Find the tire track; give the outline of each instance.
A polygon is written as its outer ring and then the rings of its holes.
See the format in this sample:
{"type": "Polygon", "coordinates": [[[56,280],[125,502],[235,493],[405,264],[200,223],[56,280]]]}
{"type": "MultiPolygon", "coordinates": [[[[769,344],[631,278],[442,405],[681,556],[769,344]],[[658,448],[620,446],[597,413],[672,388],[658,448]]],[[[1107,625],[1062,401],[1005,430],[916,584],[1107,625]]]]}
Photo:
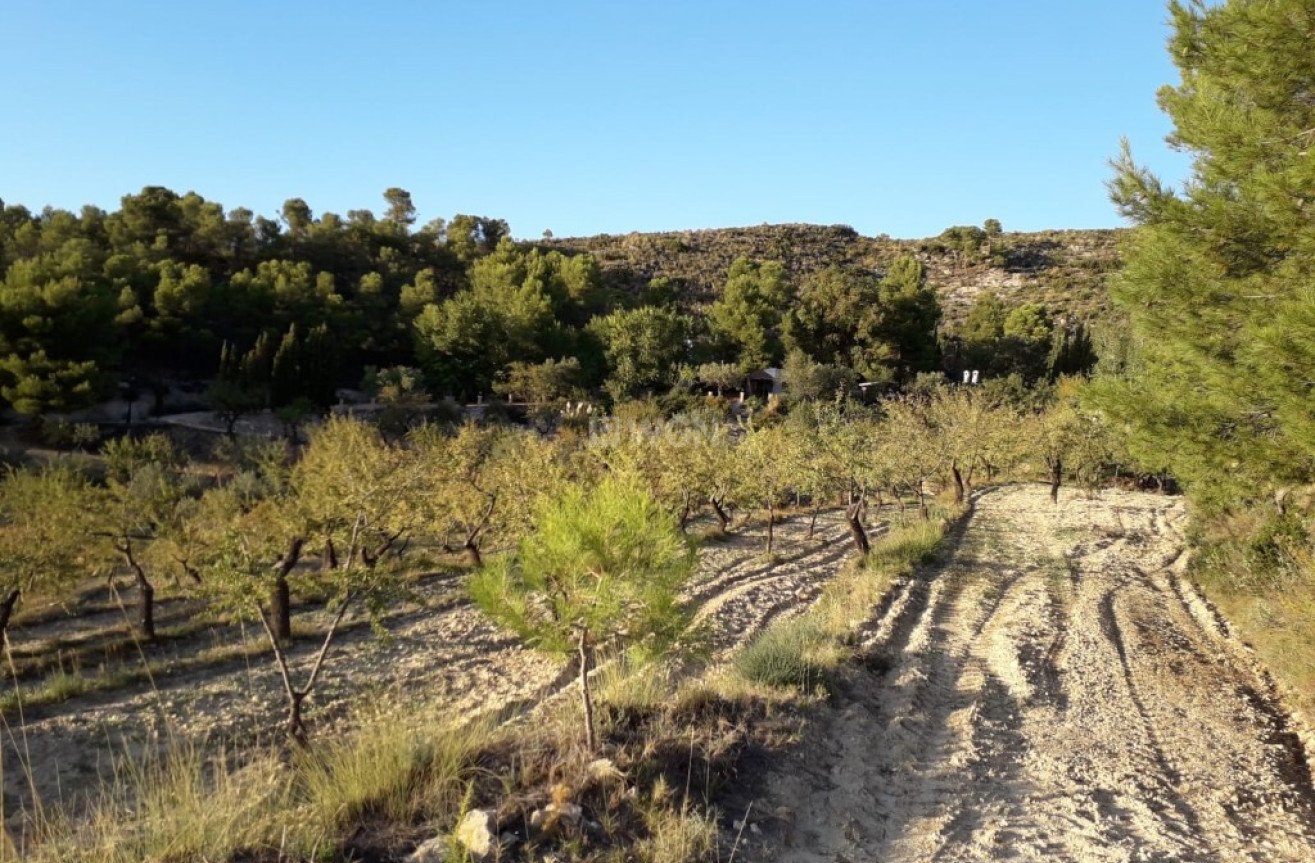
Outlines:
{"type": "Polygon", "coordinates": [[[892,670],[885,676],[858,665],[840,703],[820,710],[808,740],[772,775],[759,811],[776,813],[791,829],[768,830],[747,850],[750,861],[917,863],[924,861],[1271,861],[1305,863],[1315,859],[1315,795],[1300,743],[1289,727],[1268,679],[1229,636],[1226,623],[1182,581],[1185,514],[1179,500],[1116,490],[1094,499],[1066,493],[1053,508],[1041,486],[1016,486],[984,494],[953,543],[954,555],[944,567],[895,586],[861,642],[873,653],[884,654],[892,670]]]}

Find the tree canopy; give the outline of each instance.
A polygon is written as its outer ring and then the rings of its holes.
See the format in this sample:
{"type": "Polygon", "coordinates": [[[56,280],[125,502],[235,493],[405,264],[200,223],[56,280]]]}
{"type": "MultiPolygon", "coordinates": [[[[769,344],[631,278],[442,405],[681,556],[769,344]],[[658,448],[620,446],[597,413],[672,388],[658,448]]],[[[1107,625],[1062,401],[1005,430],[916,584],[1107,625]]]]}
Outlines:
{"type": "Polygon", "coordinates": [[[1315,366],[1315,321],[1310,290],[1315,263],[1315,228],[1307,209],[1315,194],[1315,164],[1308,155],[1315,118],[1315,57],[1308,49],[1315,27],[1308,2],[1231,0],[1218,5],[1175,2],[1170,5],[1174,33],[1169,48],[1182,82],[1159,90],[1159,103],[1175,125],[1170,141],[1193,156],[1192,174],[1180,191],[1167,186],[1134,159],[1126,143],[1109,188],[1120,211],[1137,225],[1127,245],[1125,270],[1115,279],[1115,297],[1131,318],[1135,350],[1123,379],[1104,381],[1096,391],[1099,406],[1128,430],[1132,451],[1149,469],[1167,468],[1201,498],[1219,504],[1264,498],[1283,485],[1310,482],[1315,470],[1315,421],[1309,409],[1315,366]]]}

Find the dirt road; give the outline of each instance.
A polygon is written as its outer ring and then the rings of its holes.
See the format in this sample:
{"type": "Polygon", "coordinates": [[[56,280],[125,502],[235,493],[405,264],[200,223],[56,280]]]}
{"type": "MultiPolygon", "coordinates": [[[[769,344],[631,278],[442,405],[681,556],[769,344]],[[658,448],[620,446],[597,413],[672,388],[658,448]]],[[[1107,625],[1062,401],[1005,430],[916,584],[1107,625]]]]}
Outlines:
{"type": "Polygon", "coordinates": [[[1038,485],[985,493],[959,535],[947,565],[903,585],[889,609],[868,633],[867,648],[888,660],[889,671],[861,672],[818,717],[800,748],[768,778],[766,799],[757,801],[737,859],[836,863],[958,861],[1315,861],[1315,797],[1301,747],[1248,653],[1181,577],[1185,510],[1175,498],[1111,491],[1094,500],[1067,492],[1055,508],[1038,485]]]}

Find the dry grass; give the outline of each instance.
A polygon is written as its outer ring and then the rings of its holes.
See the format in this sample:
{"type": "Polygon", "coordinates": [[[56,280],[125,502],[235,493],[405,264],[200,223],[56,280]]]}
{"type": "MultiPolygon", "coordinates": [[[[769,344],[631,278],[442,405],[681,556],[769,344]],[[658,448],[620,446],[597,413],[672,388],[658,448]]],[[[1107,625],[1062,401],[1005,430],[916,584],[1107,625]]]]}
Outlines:
{"type": "Polygon", "coordinates": [[[275,749],[217,752],[201,744],[177,743],[159,758],[126,751],[105,783],[84,806],[48,807],[32,816],[24,849],[0,847],[0,861],[114,863],[252,860],[302,861],[343,859],[352,854],[403,857],[417,841],[451,830],[468,808],[495,810],[500,830],[518,838],[503,860],[534,859],[550,853],[561,861],[683,863],[716,859],[718,834],[713,800],[745,747],[753,744],[757,724],[776,707],[746,687],[728,697],[705,684],[681,684],[658,665],[635,666],[619,660],[600,673],[597,688],[602,753],[589,753],[582,745],[580,706],[575,698],[556,698],[531,715],[504,725],[495,717],[460,724],[418,721],[415,708],[402,708],[362,724],[353,736],[317,742],[309,751],[288,753],[275,749]],[[531,828],[531,813],[551,803],[581,805],[585,817],[546,828],[531,828]]]}
{"type": "Polygon", "coordinates": [[[796,687],[805,690],[825,681],[829,675],[853,657],[848,635],[872,613],[894,578],[910,573],[916,566],[933,561],[940,547],[946,526],[958,511],[944,510],[928,521],[918,521],[891,531],[874,542],[870,554],[859,564],[851,565],[828,586],[812,609],[802,616],[781,620],[769,627],[735,656],[733,666],[742,679],[763,685],[796,687]]]}
{"type": "Polygon", "coordinates": [[[141,861],[225,861],[245,854],[259,859],[316,860],[337,852],[347,838],[378,822],[407,826],[426,821],[448,824],[455,819],[478,752],[488,745],[494,730],[488,721],[416,729],[397,717],[366,725],[349,737],[323,742],[310,750],[289,755],[270,749],[209,754],[201,744],[178,742],[160,757],[126,752],[85,811],[74,816],[73,807],[43,809],[32,818],[31,841],[23,859],[36,863],[76,860],[88,863],[137,863],[141,861]]]}
{"type": "Polygon", "coordinates": [[[1254,511],[1205,522],[1198,538],[1202,546],[1193,560],[1192,577],[1287,691],[1293,705],[1309,720],[1315,719],[1315,593],[1315,555],[1301,529],[1254,511]]]}

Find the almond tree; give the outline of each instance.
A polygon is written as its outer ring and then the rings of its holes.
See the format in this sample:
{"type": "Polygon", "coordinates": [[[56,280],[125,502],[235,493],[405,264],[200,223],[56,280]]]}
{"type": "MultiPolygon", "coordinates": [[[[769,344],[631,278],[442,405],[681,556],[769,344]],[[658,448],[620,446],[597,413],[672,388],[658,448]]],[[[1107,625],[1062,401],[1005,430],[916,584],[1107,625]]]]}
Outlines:
{"type": "Polygon", "coordinates": [[[1008,451],[1002,445],[1017,439],[1018,431],[1017,415],[1008,409],[991,401],[976,390],[966,387],[942,387],[934,393],[927,407],[927,421],[937,432],[955,490],[955,503],[962,503],[971,490],[975,470],[998,463],[1001,455],[1008,451]]]}
{"type": "Polygon", "coordinates": [[[1052,502],[1057,503],[1060,488],[1067,475],[1089,488],[1095,488],[1104,476],[1107,468],[1118,461],[1117,445],[1108,427],[1100,415],[1082,407],[1080,399],[1083,386],[1077,379],[1062,379],[1057,386],[1057,400],[1046,410],[1030,418],[1025,425],[1024,436],[1028,446],[1045,464],[1052,502]]]}
{"type": "Polygon", "coordinates": [[[411,444],[419,460],[425,465],[423,472],[426,479],[421,503],[426,509],[428,528],[439,536],[446,552],[463,553],[471,565],[478,566],[484,561],[481,549],[486,536],[495,529],[500,506],[506,506],[509,491],[502,483],[505,451],[515,443],[511,432],[467,422],[453,436],[434,426],[423,427],[411,435],[411,444]]]}
{"type": "Polygon", "coordinates": [[[104,449],[106,474],[104,486],[88,490],[87,506],[93,549],[101,549],[101,559],[108,567],[125,566],[132,575],[139,592],[139,630],[143,639],[156,639],[154,575],[148,569],[151,565],[148,549],[187,504],[194,483],[185,471],[186,459],[165,436],[156,434],[140,439],[125,437],[110,441],[104,449]]]}
{"type": "MultiPolygon", "coordinates": [[[[291,659],[275,627],[271,605],[279,579],[288,575],[282,567],[291,533],[280,510],[286,502],[272,497],[256,499],[220,530],[209,561],[205,589],[224,609],[259,622],[266,634],[287,700],[286,730],[293,741],[303,744],[307,736],[302,707],[316,686],[327,659],[331,645],[349,609],[361,606],[376,622],[385,599],[399,589],[399,556],[418,519],[412,503],[419,485],[420,461],[404,449],[386,445],[372,426],[350,419],[333,419],[312,433],[307,450],[290,477],[295,503],[312,528],[344,550],[337,566],[304,573],[330,595],[327,608],[332,614],[319,650],[311,659],[300,686],[295,682],[291,659]]],[[[233,488],[221,488],[210,494],[236,494],[233,488]]]]}
{"type": "Polygon", "coordinates": [[[33,592],[57,594],[86,573],[87,485],[84,476],[69,467],[56,464],[33,470],[10,469],[0,480],[0,591],[0,637],[7,637],[7,629],[14,610],[23,594],[33,592]]]}
{"type": "Polygon", "coordinates": [[[735,450],[738,482],[741,492],[746,499],[755,501],[765,509],[767,516],[767,534],[766,553],[771,555],[774,545],[774,529],[776,508],[784,499],[791,477],[796,459],[794,446],[796,441],[782,425],[765,427],[751,427],[735,450]]]}
{"type": "Polygon", "coordinates": [[[926,406],[908,398],[888,401],[885,406],[886,418],[881,427],[883,436],[894,454],[892,465],[895,470],[895,485],[915,494],[919,503],[919,512],[924,520],[929,519],[926,482],[941,470],[944,463],[944,448],[934,428],[930,423],[926,406]]]}

